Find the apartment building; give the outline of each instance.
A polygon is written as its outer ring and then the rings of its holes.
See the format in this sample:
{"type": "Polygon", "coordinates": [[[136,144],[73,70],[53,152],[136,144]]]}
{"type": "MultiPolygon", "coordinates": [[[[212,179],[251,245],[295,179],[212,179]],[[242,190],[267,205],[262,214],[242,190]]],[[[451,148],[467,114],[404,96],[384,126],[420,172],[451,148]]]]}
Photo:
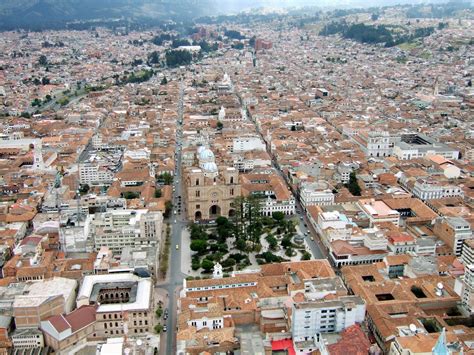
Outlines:
{"type": "Polygon", "coordinates": [[[91,164],[88,163],[84,164],[79,164],[79,180],[81,184],[86,184],[91,186],[94,185],[108,185],[112,183],[115,175],[114,171],[108,167],[97,164],[91,164]]]}
{"type": "Polygon", "coordinates": [[[143,246],[158,246],[161,237],[162,229],[163,217],[161,212],[151,212],[145,209],[139,209],[137,210],[118,210],[101,213],[97,213],[88,217],[90,225],[90,236],[94,243],[94,247],[97,251],[103,246],[107,247],[115,253],[120,253],[122,249],[127,246],[137,248],[143,246]]]}
{"type": "Polygon", "coordinates": [[[314,341],[317,334],[328,333],[338,333],[351,326],[357,323],[363,323],[365,316],[365,304],[359,296],[342,296],[333,300],[318,300],[293,303],[292,310],[291,329],[296,350],[300,352],[310,352],[314,350],[314,345],[310,343],[314,341]]]}
{"type": "Polygon", "coordinates": [[[451,249],[453,254],[457,256],[461,256],[463,249],[465,241],[472,239],[473,235],[470,223],[461,217],[443,217],[437,219],[434,226],[433,230],[436,235],[448,245],[451,249]]]}

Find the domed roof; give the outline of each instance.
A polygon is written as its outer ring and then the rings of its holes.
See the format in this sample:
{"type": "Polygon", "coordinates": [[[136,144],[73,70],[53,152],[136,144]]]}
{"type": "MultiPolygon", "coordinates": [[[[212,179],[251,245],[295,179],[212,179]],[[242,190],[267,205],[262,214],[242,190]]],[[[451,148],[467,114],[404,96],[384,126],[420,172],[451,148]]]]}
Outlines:
{"type": "Polygon", "coordinates": [[[202,168],[207,172],[212,173],[218,172],[218,168],[216,164],[213,162],[208,162],[204,164],[202,168]]]}
{"type": "Polygon", "coordinates": [[[199,154],[206,149],[206,147],[201,145],[197,148],[197,154],[199,154]]]}
{"type": "Polygon", "coordinates": [[[206,148],[207,149],[202,150],[199,154],[199,160],[204,161],[206,161],[213,162],[215,158],[214,154],[211,150],[206,148]]]}

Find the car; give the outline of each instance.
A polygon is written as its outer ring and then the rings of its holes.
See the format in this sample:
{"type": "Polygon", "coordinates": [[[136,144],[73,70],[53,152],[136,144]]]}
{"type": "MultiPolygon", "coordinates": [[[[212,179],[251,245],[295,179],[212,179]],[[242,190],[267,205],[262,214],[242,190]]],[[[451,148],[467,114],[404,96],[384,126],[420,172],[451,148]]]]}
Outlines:
{"type": "Polygon", "coordinates": [[[162,328],[163,332],[166,332],[167,330],[167,326],[166,325],[162,327],[164,328],[162,328]]]}
{"type": "Polygon", "coordinates": [[[176,250],[179,250],[179,244],[175,244],[177,245],[175,246],[176,250]]]}
{"type": "Polygon", "coordinates": [[[175,209],[174,212],[175,216],[177,213],[177,211],[175,209]]]}
{"type": "Polygon", "coordinates": [[[168,315],[166,314],[164,314],[163,319],[166,320],[168,319],[168,315]]]}
{"type": "Polygon", "coordinates": [[[300,216],[300,219],[303,220],[303,216],[300,216]]]}
{"type": "Polygon", "coordinates": [[[174,223],[177,223],[177,220],[175,218],[174,223]]]}
{"type": "Polygon", "coordinates": [[[167,315],[168,315],[168,312],[169,314],[167,307],[164,311],[164,314],[167,315]]]}

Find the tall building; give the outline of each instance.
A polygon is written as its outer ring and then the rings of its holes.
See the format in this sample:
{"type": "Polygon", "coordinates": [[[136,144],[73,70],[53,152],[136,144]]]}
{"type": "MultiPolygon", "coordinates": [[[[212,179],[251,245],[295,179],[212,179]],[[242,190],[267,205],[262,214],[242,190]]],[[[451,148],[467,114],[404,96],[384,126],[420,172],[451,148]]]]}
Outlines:
{"type": "Polygon", "coordinates": [[[215,162],[215,157],[212,151],[204,146],[200,146],[197,151],[197,155],[198,167],[192,167],[185,172],[185,195],[187,207],[187,217],[191,220],[211,220],[221,216],[229,217],[233,215],[234,209],[232,205],[235,198],[240,196],[241,190],[238,170],[233,167],[223,167],[219,168],[215,162]]]}
{"type": "Polygon", "coordinates": [[[462,296],[462,305],[471,315],[474,314],[474,264],[470,264],[465,266],[465,273],[463,282],[464,284],[462,296]]]}
{"type": "Polygon", "coordinates": [[[470,223],[461,217],[445,217],[439,219],[435,222],[434,231],[435,235],[439,236],[452,250],[453,254],[460,257],[466,240],[473,239],[473,235],[470,223]]]}
{"type": "Polygon", "coordinates": [[[94,243],[95,249],[98,250],[103,246],[110,248],[115,254],[120,253],[123,248],[128,246],[136,248],[143,246],[157,246],[161,237],[163,217],[161,212],[150,212],[144,208],[137,210],[120,210],[110,211],[103,213],[98,213],[88,216],[88,223],[90,226],[90,235],[94,243]]]}

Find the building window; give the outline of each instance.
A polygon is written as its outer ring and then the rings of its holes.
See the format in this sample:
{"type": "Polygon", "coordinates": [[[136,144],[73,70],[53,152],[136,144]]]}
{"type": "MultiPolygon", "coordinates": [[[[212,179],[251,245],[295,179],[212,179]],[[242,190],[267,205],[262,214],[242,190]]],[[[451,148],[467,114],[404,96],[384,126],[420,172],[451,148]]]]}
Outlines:
{"type": "Polygon", "coordinates": [[[199,179],[196,179],[195,184],[197,186],[199,186],[199,179]]]}
{"type": "Polygon", "coordinates": [[[200,197],[200,190],[196,190],[196,197],[200,197]]]}

